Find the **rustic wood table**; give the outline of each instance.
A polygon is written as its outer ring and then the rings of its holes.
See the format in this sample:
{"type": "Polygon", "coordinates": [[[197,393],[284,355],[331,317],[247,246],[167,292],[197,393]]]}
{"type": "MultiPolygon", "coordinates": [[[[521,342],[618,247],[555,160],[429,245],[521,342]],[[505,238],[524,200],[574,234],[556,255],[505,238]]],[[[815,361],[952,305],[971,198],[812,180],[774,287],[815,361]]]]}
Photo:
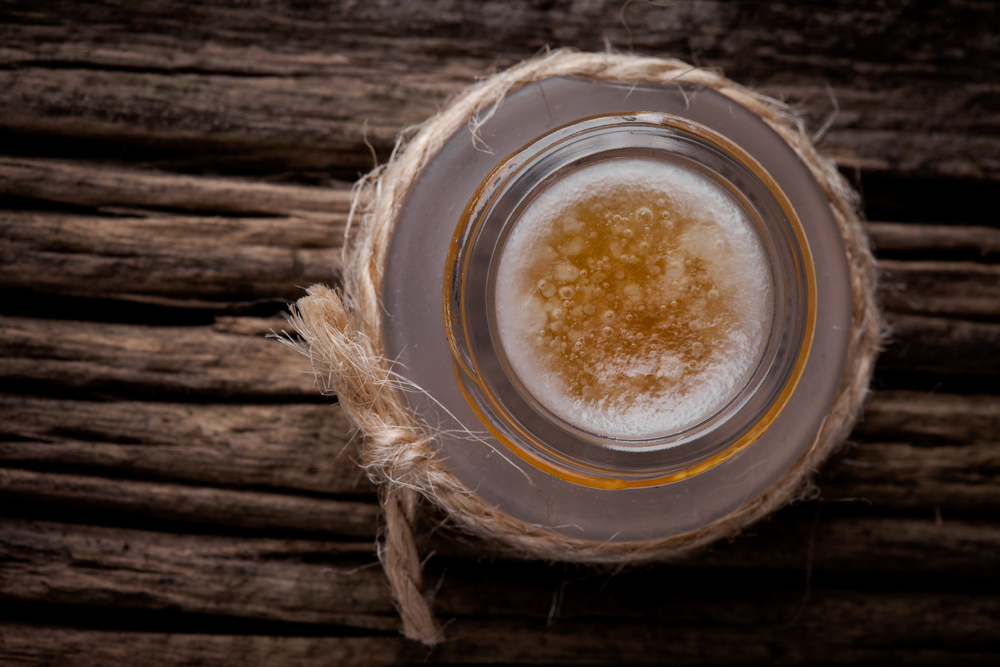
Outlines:
{"type": "Polygon", "coordinates": [[[999,663],[1000,655],[1000,349],[1000,11],[986,2],[840,3],[671,2],[477,2],[408,0],[393,3],[170,0],[140,3],[0,1],[0,470],[0,663],[7,665],[106,665],[683,664],[999,663]],[[379,524],[374,488],[358,473],[350,430],[332,399],[319,396],[304,359],[266,335],[284,327],[283,312],[312,282],[336,283],[351,181],[389,155],[398,132],[430,115],[463,86],[550,46],[682,57],[790,102],[863,195],[881,268],[880,294],[891,329],[864,415],[849,444],[820,472],[819,495],[688,562],[609,575],[569,566],[502,561],[435,534],[427,571],[450,640],[432,650],[404,639],[372,544],[379,524]]]}

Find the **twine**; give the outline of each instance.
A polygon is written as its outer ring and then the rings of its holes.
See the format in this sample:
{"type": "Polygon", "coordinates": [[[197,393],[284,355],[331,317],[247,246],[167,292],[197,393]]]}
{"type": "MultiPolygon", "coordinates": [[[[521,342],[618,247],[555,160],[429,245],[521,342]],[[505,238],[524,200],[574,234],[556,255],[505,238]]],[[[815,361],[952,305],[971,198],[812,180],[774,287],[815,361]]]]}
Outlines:
{"type": "Polygon", "coordinates": [[[805,134],[801,121],[783,104],[735,84],[714,71],[693,67],[681,61],[610,53],[596,54],[560,50],[529,60],[468,88],[445,108],[418,128],[404,148],[402,139],[389,162],[358,182],[350,218],[358,223],[357,235],[345,254],[342,292],[315,285],[294,307],[289,321],[304,341],[295,345],[309,357],[325,392],[335,393],[343,409],[363,436],[361,464],[378,487],[385,518],[377,548],[402,620],[405,636],[434,646],[443,636],[422,583],[422,564],[412,531],[418,506],[424,497],[443,510],[453,526],[485,539],[492,548],[522,558],[619,566],[684,558],[722,538],[731,538],[746,527],[788,503],[815,493],[810,477],[817,467],[848,435],[860,411],[867,389],[880,339],[881,319],[874,297],[875,266],[859,217],[859,199],[830,160],[820,157],[805,134]],[[825,193],[847,248],[853,298],[853,325],[845,370],[835,400],[810,448],[767,491],[729,515],[696,530],[667,538],[638,542],[595,542],[558,535],[506,515],[465,488],[436,458],[433,438],[407,406],[403,386],[384,357],[380,294],[386,252],[401,204],[422,169],[453,134],[468,125],[474,137],[508,92],[543,78],[573,76],[620,82],[688,82],[712,88],[757,114],[797,152],[825,193]]]}

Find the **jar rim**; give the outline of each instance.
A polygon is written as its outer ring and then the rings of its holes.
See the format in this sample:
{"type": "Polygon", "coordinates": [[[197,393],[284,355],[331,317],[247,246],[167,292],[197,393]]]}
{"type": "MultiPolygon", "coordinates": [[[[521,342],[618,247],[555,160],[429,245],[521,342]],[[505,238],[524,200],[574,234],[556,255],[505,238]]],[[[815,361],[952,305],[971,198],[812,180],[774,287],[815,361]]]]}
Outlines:
{"type": "Polygon", "coordinates": [[[500,161],[474,192],[457,224],[446,261],[443,285],[444,323],[461,393],[487,429],[514,454],[536,467],[565,480],[585,486],[610,489],[656,486],[685,479],[717,466],[750,446],[778,417],[798,385],[810,353],[816,321],[816,277],[808,241],[798,215],[778,184],[757,160],[725,136],[691,120],[663,112],[645,111],[594,115],[555,128],[500,161]],[[489,325],[492,307],[478,308],[477,300],[494,292],[488,285],[495,276],[505,234],[509,234],[530,192],[594,161],[642,155],[687,163],[708,160],[716,167],[705,167],[717,185],[725,186],[749,215],[761,234],[770,235],[765,246],[772,269],[781,275],[774,298],[792,296],[775,307],[765,356],[745,386],[721,409],[684,432],[646,439],[608,438],[573,427],[529,399],[519,404],[502,380],[517,389],[499,343],[489,325]]]}

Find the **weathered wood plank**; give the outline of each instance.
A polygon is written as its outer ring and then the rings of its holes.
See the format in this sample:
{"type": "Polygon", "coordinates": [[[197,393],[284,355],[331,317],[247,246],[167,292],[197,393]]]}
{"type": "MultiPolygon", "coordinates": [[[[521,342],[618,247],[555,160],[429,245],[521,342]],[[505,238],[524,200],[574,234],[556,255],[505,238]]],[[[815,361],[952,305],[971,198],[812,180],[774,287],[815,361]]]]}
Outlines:
{"type": "Polygon", "coordinates": [[[225,635],[153,632],[130,632],[7,624],[0,636],[0,662],[28,667],[106,667],[110,665],[142,665],[146,667],[176,667],[180,665],[199,665],[203,667],[231,667],[236,664],[258,667],[310,667],[320,663],[341,667],[375,667],[405,664],[400,656],[409,655],[414,658],[421,650],[400,637],[294,637],[247,635],[225,635]]]}
{"type": "Polygon", "coordinates": [[[502,619],[483,621],[460,619],[448,626],[454,638],[432,650],[397,637],[319,637],[223,635],[200,633],[127,632],[11,624],[0,640],[0,659],[26,667],[103,667],[110,664],[140,664],[150,667],[185,665],[228,667],[238,664],[266,667],[304,667],[317,664],[335,664],[342,667],[434,664],[689,665],[728,664],[871,664],[936,665],[960,662],[965,665],[994,665],[997,657],[984,634],[994,605],[950,595],[903,598],[889,594],[871,595],[866,605],[851,604],[830,591],[813,591],[807,614],[793,625],[760,623],[757,610],[748,609],[745,618],[710,625],[638,623],[624,624],[610,620],[598,624],[558,623],[549,627],[502,619]],[[963,633],[952,628],[959,623],[968,622],[974,629],[963,633]],[[898,608],[910,603],[911,615],[898,608]],[[824,628],[820,616],[825,614],[829,622],[824,628]]]}
{"type": "Polygon", "coordinates": [[[0,252],[0,288],[21,289],[71,296],[145,301],[183,307],[222,309],[254,299],[291,299],[302,296],[302,287],[317,283],[332,284],[339,278],[344,224],[300,218],[264,218],[194,217],[167,215],[148,217],[108,217],[26,212],[4,212],[0,214],[0,238],[5,239],[0,252]]]}
{"type": "Polygon", "coordinates": [[[8,599],[39,602],[211,614],[279,621],[349,625],[392,630],[398,625],[380,569],[360,566],[375,562],[371,544],[291,540],[236,539],[5,520],[0,523],[0,544],[4,566],[0,571],[0,594],[8,599]]]}
{"type": "MultiPolygon", "coordinates": [[[[1000,172],[996,157],[1000,151],[1000,139],[991,138],[982,140],[955,133],[936,133],[922,134],[914,127],[901,132],[886,130],[861,130],[838,128],[827,133],[819,144],[821,152],[842,167],[855,169],[870,173],[882,173],[930,178],[938,177],[1000,180],[1000,172]]],[[[940,94],[947,95],[943,89],[940,94]]]]}
{"type": "Polygon", "coordinates": [[[876,222],[868,222],[866,229],[873,243],[876,252],[891,252],[895,255],[912,254],[925,258],[947,254],[960,254],[972,259],[995,261],[1000,253],[1000,230],[994,227],[949,225],[911,224],[876,222]]]}
{"type": "Polygon", "coordinates": [[[301,246],[331,247],[340,245],[342,238],[335,235],[342,225],[350,206],[350,191],[344,187],[328,188],[269,183],[263,181],[169,173],[97,163],[48,159],[4,157],[0,160],[0,191],[9,195],[80,206],[99,207],[125,206],[140,209],[178,209],[202,212],[288,216],[310,212],[328,215],[315,217],[328,221],[318,234],[316,220],[300,219],[298,224],[283,230],[289,237],[264,236],[262,240],[284,246],[301,246]],[[312,233],[303,236],[303,227],[312,233]]]}
{"type": "MultiPolygon", "coordinates": [[[[241,335],[217,331],[210,326],[162,327],[35,319],[19,317],[0,317],[0,375],[7,383],[32,382],[76,390],[209,396],[213,399],[315,397],[317,392],[308,362],[303,356],[274,340],[268,340],[259,335],[241,335]]],[[[264,322],[279,333],[284,321],[264,322]]]]}
{"type": "Polygon", "coordinates": [[[47,503],[165,520],[232,528],[303,531],[355,537],[374,537],[377,531],[378,504],[371,502],[335,500],[283,494],[127,480],[72,474],[33,471],[11,468],[0,468],[0,496],[7,504],[19,501],[41,501],[47,503]]]}
{"type": "Polygon", "coordinates": [[[852,446],[821,469],[819,484],[825,498],[833,500],[844,498],[871,503],[876,507],[898,510],[951,510],[996,512],[1000,506],[1000,443],[984,443],[961,446],[929,447],[897,442],[867,443],[852,446]]]}
{"type": "Polygon", "coordinates": [[[809,74],[846,80],[874,89],[873,82],[949,74],[956,80],[991,82],[991,59],[1000,47],[991,39],[998,22],[987,4],[927,2],[916,11],[894,6],[874,8],[865,3],[766,5],[750,2],[705,3],[688,0],[664,5],[637,3],[624,8],[612,0],[600,0],[582,5],[542,5],[524,1],[508,3],[502,11],[461,0],[442,2],[411,0],[394,4],[392,13],[366,6],[331,7],[322,3],[302,2],[290,7],[258,7],[252,12],[235,10],[225,2],[204,2],[195,7],[177,0],[125,12],[100,2],[76,2],[70,17],[43,12],[29,1],[23,0],[4,6],[3,17],[8,28],[2,55],[11,64],[53,63],[139,69],[285,75],[323,73],[350,65],[353,58],[370,64],[391,46],[403,57],[382,64],[384,69],[393,70],[416,58],[423,65],[444,59],[516,57],[545,47],[567,45],[601,52],[609,42],[615,48],[678,54],[752,78],[809,74]],[[250,50],[256,58],[237,57],[250,50]],[[867,39],[857,39],[861,26],[867,39]]]}
{"type": "MultiPolygon", "coordinates": [[[[180,155],[163,161],[172,166],[198,165],[243,173],[281,170],[304,171],[368,171],[374,164],[365,138],[384,149],[391,146],[398,131],[434,113],[434,100],[400,81],[387,87],[371,69],[361,76],[339,75],[302,77],[234,77],[221,75],[171,74],[34,67],[0,72],[0,103],[7,111],[0,126],[8,131],[129,144],[143,149],[172,150],[180,155]]],[[[441,92],[441,98],[462,87],[454,83],[441,92]]]]}
{"type": "Polygon", "coordinates": [[[632,3],[626,8],[609,0],[580,6],[516,3],[499,13],[470,3],[401,2],[391,13],[303,4],[283,11],[262,8],[254,17],[214,4],[197,8],[170,2],[126,15],[99,4],[85,4],[58,22],[26,5],[7,7],[4,18],[11,24],[0,56],[13,67],[3,74],[5,99],[11,102],[4,124],[8,129],[210,153],[189,164],[225,164],[229,169],[260,170],[268,159],[292,169],[340,169],[370,166],[366,135],[385,156],[399,130],[428,117],[449,96],[498,64],[505,67],[550,45],[605,50],[605,40],[623,50],[633,45],[640,53],[677,55],[703,65],[724,68],[731,76],[802,105],[814,130],[833,113],[828,82],[840,106],[822,146],[845,165],[895,173],[998,178],[995,85],[990,67],[1000,49],[991,36],[998,26],[994,15],[975,4],[932,3],[912,12],[863,4],[766,6],[753,3],[632,3]],[[865,25],[866,40],[856,39],[858,25],[865,25]],[[877,39],[879,50],[860,47],[877,39]]]}
{"type": "Polygon", "coordinates": [[[864,601],[840,591],[812,590],[804,613],[798,617],[794,611],[802,596],[796,595],[777,601],[773,595],[735,603],[716,601],[714,607],[725,607],[729,614],[705,627],[697,614],[702,610],[683,599],[674,601],[672,618],[623,623],[608,618],[595,623],[559,622],[546,628],[522,622],[459,621],[448,628],[455,643],[443,643],[430,658],[444,663],[557,664],[877,664],[886,660],[912,664],[948,663],[950,653],[969,657],[970,664],[991,664],[996,658],[994,639],[996,600],[950,595],[929,595],[889,593],[863,595],[864,601]]]}
{"type": "Polygon", "coordinates": [[[101,402],[50,399],[0,394],[0,459],[7,465],[51,465],[86,470],[99,470],[142,479],[173,480],[217,486],[292,489],[318,493],[374,493],[374,488],[357,466],[358,447],[351,428],[338,405],[296,405],[178,404],[131,401],[101,402]]]}
{"type": "MultiPolygon", "coordinates": [[[[715,549],[682,566],[660,566],[613,575],[581,569],[503,561],[487,564],[470,559],[433,561],[429,576],[444,575],[436,600],[442,615],[466,618],[521,618],[543,623],[555,613],[562,621],[615,619],[708,622],[728,619],[732,610],[718,603],[720,595],[738,607],[762,596],[760,616],[789,620],[800,600],[805,579],[779,575],[766,585],[760,581],[770,571],[863,574],[890,574],[897,578],[934,576],[975,581],[975,574],[990,571],[1000,534],[996,528],[984,523],[842,518],[815,522],[778,520],[761,526],[759,535],[742,537],[733,545],[715,549]],[[561,589],[561,607],[553,611],[553,593],[561,589]],[[689,607],[672,605],[670,599],[686,599],[689,607]],[[720,568],[733,568],[721,580],[720,568]]],[[[0,553],[6,565],[0,573],[0,597],[27,602],[215,614],[275,621],[395,629],[399,621],[381,616],[392,610],[389,593],[376,563],[372,544],[168,534],[149,531],[4,519],[0,524],[0,553]]]]}
{"type": "Polygon", "coordinates": [[[885,441],[895,439],[920,445],[952,444],[959,445],[998,441],[1000,432],[1000,397],[991,395],[961,395],[927,392],[895,391],[877,391],[866,401],[862,415],[851,438],[864,440],[885,441]]]}
{"type": "Polygon", "coordinates": [[[995,512],[1000,505],[1000,398],[993,396],[955,395],[905,392],[876,392],[866,404],[862,417],[851,436],[854,441],[820,470],[819,483],[825,499],[852,498],[867,501],[878,507],[905,510],[951,509],[995,512]]]}
{"type": "MultiPolygon", "coordinates": [[[[901,580],[913,577],[923,583],[909,583],[909,589],[920,590],[929,577],[950,581],[957,589],[1000,581],[1000,574],[991,565],[1000,542],[1000,529],[990,520],[957,520],[927,508],[923,518],[905,518],[837,512],[840,503],[823,501],[809,505],[810,512],[782,512],[746,530],[730,542],[720,542],[681,563],[646,567],[621,575],[578,568],[554,569],[546,576],[578,583],[562,615],[565,619],[605,615],[631,619],[656,612],[656,601],[626,600],[630,595],[641,596],[644,590],[671,587],[681,596],[708,584],[715,572],[720,582],[741,579],[743,571],[759,571],[761,577],[776,577],[767,587],[786,587],[790,572],[797,588],[799,571],[868,577],[860,587],[868,586],[874,576],[887,575],[901,580]],[[614,590],[609,601],[602,597],[600,589],[609,584],[614,590]]],[[[495,562],[490,579],[483,581],[467,557],[477,554],[437,539],[433,544],[436,555],[446,557],[444,564],[431,562],[431,572],[447,568],[449,579],[437,598],[440,608],[459,615],[481,614],[470,601],[478,594],[489,600],[496,613],[507,613],[502,605],[543,617],[551,600],[544,589],[524,584],[540,566],[495,562]]]]}
{"type": "Polygon", "coordinates": [[[994,376],[1000,372],[1000,324],[978,322],[893,313],[888,312],[885,318],[889,331],[889,339],[877,363],[877,368],[884,370],[920,371],[928,373],[994,376]]]}
{"type": "Polygon", "coordinates": [[[302,295],[301,287],[320,282],[330,284],[338,279],[349,195],[347,190],[278,185],[240,180],[170,174],[85,163],[8,158],[0,162],[0,188],[13,195],[120,212],[115,215],[88,215],[35,211],[7,211],[0,214],[0,287],[72,296],[134,300],[179,307],[225,310],[256,299],[295,299],[302,295]],[[203,215],[177,215],[177,209],[197,211],[203,215]],[[204,215],[205,211],[225,214],[221,217],[204,215]]]}
{"type": "Polygon", "coordinates": [[[818,507],[814,522],[776,517],[751,529],[731,543],[718,545],[691,560],[691,566],[770,569],[792,571],[808,566],[817,571],[844,573],[925,574],[959,578],[983,582],[1000,577],[988,564],[1000,548],[1000,527],[989,521],[963,521],[937,517],[928,507],[925,520],[859,516],[823,518],[823,509],[818,507]]]}
{"type": "MultiPolygon", "coordinates": [[[[373,69],[354,74],[284,78],[38,68],[34,67],[0,72],[0,101],[10,110],[0,126],[10,131],[82,138],[178,151],[178,156],[162,158],[163,163],[186,167],[192,163],[239,172],[258,172],[280,166],[288,170],[344,173],[345,168],[364,171],[373,167],[368,140],[386,157],[399,131],[431,116],[444,98],[455,93],[487,70],[487,62],[481,68],[456,81],[448,69],[425,76],[437,84],[415,88],[425,78],[373,69]],[[330,109],[351,110],[348,118],[331,113],[330,109]]],[[[823,139],[822,149],[842,165],[868,171],[956,177],[1000,178],[1000,168],[994,164],[1000,141],[990,136],[941,131],[929,135],[921,125],[925,116],[911,109],[910,123],[901,127],[900,114],[890,114],[875,128],[833,127],[823,139]]],[[[961,95],[969,100],[982,93],[978,85],[961,95]]],[[[825,88],[814,87],[809,99],[815,99],[825,88]]],[[[856,116],[870,117],[860,110],[856,116]]]]}
{"type": "Polygon", "coordinates": [[[1000,265],[959,262],[906,261],[883,259],[879,261],[880,270],[878,295],[884,308],[891,311],[967,317],[987,317],[994,318],[1000,315],[1000,265]]]}
{"type": "Polygon", "coordinates": [[[547,44],[571,43],[582,49],[603,50],[606,38],[616,48],[627,48],[629,37],[635,47],[696,54],[707,60],[728,58],[744,72],[773,72],[778,64],[792,72],[844,70],[858,79],[947,72],[960,79],[990,80],[990,57],[1000,47],[990,38],[998,22],[990,7],[973,3],[926,2],[917,10],[897,6],[875,7],[857,0],[832,6],[815,2],[776,6],[747,2],[709,3],[685,0],[667,5],[631,4],[624,13],[619,2],[599,0],[581,5],[541,5],[523,0],[509,3],[502,9],[462,0],[397,2],[390,13],[377,6],[332,6],[317,2],[302,2],[288,7],[259,6],[251,12],[234,9],[229,2],[214,0],[193,6],[180,0],[168,0],[126,12],[102,2],[75,2],[72,17],[46,11],[27,0],[6,3],[2,16],[8,26],[5,56],[14,65],[38,60],[71,64],[95,59],[105,66],[254,73],[263,59],[270,73],[291,75],[318,71],[344,64],[330,56],[353,47],[384,51],[389,40],[404,54],[422,55],[427,59],[487,53],[501,49],[535,50],[547,44]],[[255,44],[262,55],[258,60],[239,59],[226,49],[255,44]],[[159,48],[145,60],[136,45],[159,48]],[[868,39],[878,42],[878,50],[856,37],[861,28],[868,39]],[[288,45],[282,53],[275,45],[288,45]]]}

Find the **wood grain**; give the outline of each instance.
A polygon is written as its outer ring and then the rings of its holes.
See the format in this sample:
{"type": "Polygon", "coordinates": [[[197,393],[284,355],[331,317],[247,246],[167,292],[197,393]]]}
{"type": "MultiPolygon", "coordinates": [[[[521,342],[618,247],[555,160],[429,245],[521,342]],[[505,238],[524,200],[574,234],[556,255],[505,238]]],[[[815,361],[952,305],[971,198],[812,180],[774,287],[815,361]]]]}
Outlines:
{"type": "Polygon", "coordinates": [[[929,392],[901,391],[876,391],[867,401],[852,438],[866,441],[873,440],[899,439],[919,446],[954,445],[996,441],[1000,432],[1000,399],[994,395],[949,394],[929,392]]]}
{"type": "Polygon", "coordinates": [[[358,446],[352,430],[337,405],[265,405],[166,403],[139,401],[97,402],[0,395],[0,458],[7,466],[49,466],[160,481],[176,481],[224,487],[253,487],[327,494],[373,494],[374,488],[357,466],[358,446]]]}
{"type": "MultiPolygon", "coordinates": [[[[301,175],[314,172],[355,175],[374,166],[367,140],[384,160],[400,131],[431,116],[443,100],[488,71],[488,63],[460,71],[432,71],[420,74],[442,84],[427,90],[418,87],[423,79],[414,72],[382,73],[378,82],[372,67],[350,75],[347,68],[325,76],[305,75],[293,78],[242,76],[31,67],[0,72],[0,101],[13,110],[0,126],[14,132],[53,136],[69,135],[103,142],[111,140],[162,154],[170,149],[203,154],[200,164],[234,173],[257,173],[274,164],[301,175]],[[330,109],[352,109],[350,117],[337,117],[330,109]]],[[[892,91],[873,103],[868,99],[852,115],[862,127],[836,121],[821,143],[825,152],[844,167],[893,174],[908,173],[929,176],[1000,178],[1000,170],[992,160],[1000,147],[1000,138],[956,131],[926,132],[912,106],[927,100],[908,98],[905,91],[892,91]]],[[[818,102],[826,116],[834,113],[828,91],[820,84],[796,89],[805,99],[818,102]]],[[[994,89],[972,84],[957,96],[969,101],[997,94],[994,89]]],[[[192,159],[166,155],[156,164],[190,168],[192,159]]],[[[837,105],[847,104],[850,94],[841,90],[837,105]]],[[[955,87],[942,87],[938,95],[953,94],[955,87]]],[[[940,115],[962,109],[949,105],[940,115]]],[[[783,87],[765,90],[780,95],[783,87]]]]}
{"type": "Polygon", "coordinates": [[[140,531],[12,521],[0,526],[5,566],[0,574],[0,593],[9,599],[138,609],[169,610],[294,622],[348,624],[354,616],[362,626],[396,628],[392,605],[378,569],[359,567],[373,560],[371,543],[355,543],[190,536],[140,531]],[[346,564],[338,564],[338,554],[347,554],[346,564]]]}
{"type": "Polygon", "coordinates": [[[915,3],[620,2],[405,0],[393,4],[158,0],[152,3],[11,0],[0,4],[0,305],[0,664],[53,665],[744,664],[997,664],[1000,509],[1000,233],[990,207],[1000,169],[999,14],[987,3],[937,0],[915,3]],[[419,537],[429,555],[425,575],[449,639],[432,651],[404,639],[375,554],[376,492],[354,465],[358,443],[332,397],[321,397],[303,357],[265,336],[285,326],[274,314],[312,282],[337,283],[350,203],[349,182],[389,156],[397,137],[478,78],[553,46],[681,57],[790,103],[824,152],[867,192],[871,234],[881,265],[879,292],[890,326],[874,392],[848,444],[818,472],[818,495],[687,561],[615,573],[497,558],[482,543],[447,532],[429,512],[419,537]]]}
{"type": "Polygon", "coordinates": [[[323,662],[344,667],[394,665],[404,656],[416,657],[421,651],[400,637],[301,637],[226,635],[200,633],[120,632],[104,630],[85,630],[9,623],[0,639],[0,661],[32,667],[103,667],[107,665],[141,664],[151,667],[174,667],[180,664],[227,667],[236,664],[264,667],[303,667],[323,662]]]}
{"type": "Polygon", "coordinates": [[[8,503],[40,501],[82,509],[228,528],[284,530],[373,538],[377,531],[377,503],[334,500],[273,493],[126,480],[84,475],[0,468],[0,497],[8,503]]]}
{"type": "MultiPolygon", "coordinates": [[[[555,612],[563,622],[612,618],[637,620],[658,616],[677,621],[685,616],[684,609],[672,607],[664,594],[690,600],[687,620],[698,623],[726,613],[710,603],[720,593],[731,600],[768,594],[800,596],[803,578],[784,576],[781,571],[804,573],[806,567],[833,580],[834,575],[873,576],[995,581],[998,573],[988,571],[1000,537],[1000,531],[984,522],[916,520],[833,517],[819,520],[776,519],[759,527],[759,534],[716,548],[681,565],[662,565],[619,574],[530,563],[499,561],[489,567],[490,576],[483,579],[484,565],[446,557],[432,562],[429,576],[442,576],[450,584],[439,591],[438,603],[443,615],[462,617],[505,617],[544,622],[555,612]],[[564,587],[561,608],[553,612],[553,588],[564,587]],[[863,566],[856,555],[863,549],[871,557],[863,566]],[[751,570],[761,579],[745,578],[751,570]]],[[[352,542],[172,534],[139,529],[86,526],[39,521],[7,521],[0,529],[0,548],[7,564],[0,576],[0,595],[36,603],[219,614],[248,618],[308,624],[350,624],[349,616],[358,615],[362,627],[395,629],[399,624],[392,614],[381,620],[373,618],[393,610],[371,543],[352,542]]],[[[774,607],[761,613],[781,613],[774,607]]]]}
{"type": "MultiPolygon", "coordinates": [[[[0,317],[0,374],[10,383],[30,382],[93,392],[141,392],[153,395],[211,396],[216,399],[316,397],[317,393],[309,363],[302,355],[277,341],[260,335],[233,334],[205,326],[165,327],[11,317],[0,317]]],[[[263,323],[278,334],[288,327],[279,319],[263,323]]]]}
{"type": "MultiPolygon", "coordinates": [[[[956,596],[902,596],[889,593],[874,596],[864,605],[856,605],[831,591],[814,591],[808,613],[789,627],[789,622],[759,621],[760,615],[750,604],[739,610],[745,615],[704,627],[656,620],[626,624],[609,620],[596,625],[564,622],[548,628],[506,619],[483,621],[459,619],[449,626],[455,638],[431,651],[398,637],[332,637],[215,635],[199,633],[120,632],[12,624],[0,642],[0,658],[25,666],[80,667],[138,663],[155,667],[187,663],[213,667],[227,667],[235,662],[266,667],[297,667],[325,663],[351,667],[411,664],[452,665],[485,664],[695,665],[728,663],[773,665],[779,663],[876,664],[890,661],[908,665],[944,664],[960,653],[964,665],[992,665],[996,660],[987,634],[995,603],[956,596]]],[[[796,604],[789,600],[785,605],[789,610],[796,604]]]]}
{"type": "MultiPolygon", "coordinates": [[[[130,207],[136,210],[183,210],[213,213],[270,215],[287,217],[308,212],[326,214],[325,218],[334,229],[343,224],[343,215],[350,209],[350,193],[345,187],[309,187],[298,185],[268,183],[257,180],[198,176],[124,167],[120,165],[69,160],[0,157],[0,190],[9,195],[76,206],[97,208],[130,207]]],[[[332,247],[341,244],[342,236],[327,236],[329,230],[317,236],[315,220],[303,217],[301,226],[290,226],[284,230],[289,236],[283,242],[274,236],[258,235],[262,244],[332,247]],[[312,233],[302,234],[303,226],[312,233]]]]}
{"type": "Polygon", "coordinates": [[[887,223],[871,222],[866,225],[866,229],[877,252],[881,254],[892,253],[896,258],[903,254],[921,258],[958,255],[971,259],[995,262],[1000,251],[1000,230],[992,227],[979,226],[887,223]]]}
{"type": "MultiPolygon", "coordinates": [[[[288,12],[263,7],[250,16],[210,2],[196,8],[174,1],[126,14],[97,2],[74,5],[71,21],[56,21],[18,2],[4,9],[4,19],[18,28],[8,31],[3,57],[12,67],[0,74],[0,102],[9,109],[1,125],[12,131],[129,143],[143,149],[202,152],[195,164],[248,172],[276,166],[298,171],[368,169],[372,164],[366,139],[386,156],[398,131],[428,117],[449,96],[498,65],[509,65],[548,46],[604,50],[606,44],[656,55],[677,55],[703,65],[724,68],[730,76],[802,105],[814,130],[834,117],[821,145],[845,166],[881,172],[998,179],[996,83],[988,65],[997,55],[995,15],[976,3],[931,3],[912,13],[895,6],[874,10],[860,2],[837,7],[684,2],[671,4],[602,2],[563,6],[516,3],[500,11],[463,2],[434,3],[409,0],[387,14],[355,6],[332,9],[305,3],[288,12]],[[212,29],[217,23],[228,26],[224,36],[212,29]]],[[[160,155],[162,162],[191,165],[192,160],[176,153],[160,155]]]]}
{"type": "Polygon", "coordinates": [[[166,215],[149,217],[112,217],[22,212],[0,215],[0,232],[6,240],[0,253],[0,287],[71,296],[136,301],[185,308],[208,308],[222,310],[257,299],[293,300],[303,295],[303,288],[316,283],[333,284],[339,279],[343,225],[300,218],[255,218],[247,219],[166,215]],[[334,242],[336,247],[310,247],[308,236],[334,242]]]}
{"type": "Polygon", "coordinates": [[[884,308],[891,311],[967,317],[997,318],[1000,314],[1000,265],[941,261],[906,261],[883,259],[879,261],[880,270],[879,297],[884,308]]]}
{"type": "Polygon", "coordinates": [[[996,376],[1000,370],[1000,324],[989,322],[981,322],[890,313],[885,313],[888,330],[888,342],[877,363],[880,369],[915,371],[943,374],[951,373],[984,376],[996,376]]]}

